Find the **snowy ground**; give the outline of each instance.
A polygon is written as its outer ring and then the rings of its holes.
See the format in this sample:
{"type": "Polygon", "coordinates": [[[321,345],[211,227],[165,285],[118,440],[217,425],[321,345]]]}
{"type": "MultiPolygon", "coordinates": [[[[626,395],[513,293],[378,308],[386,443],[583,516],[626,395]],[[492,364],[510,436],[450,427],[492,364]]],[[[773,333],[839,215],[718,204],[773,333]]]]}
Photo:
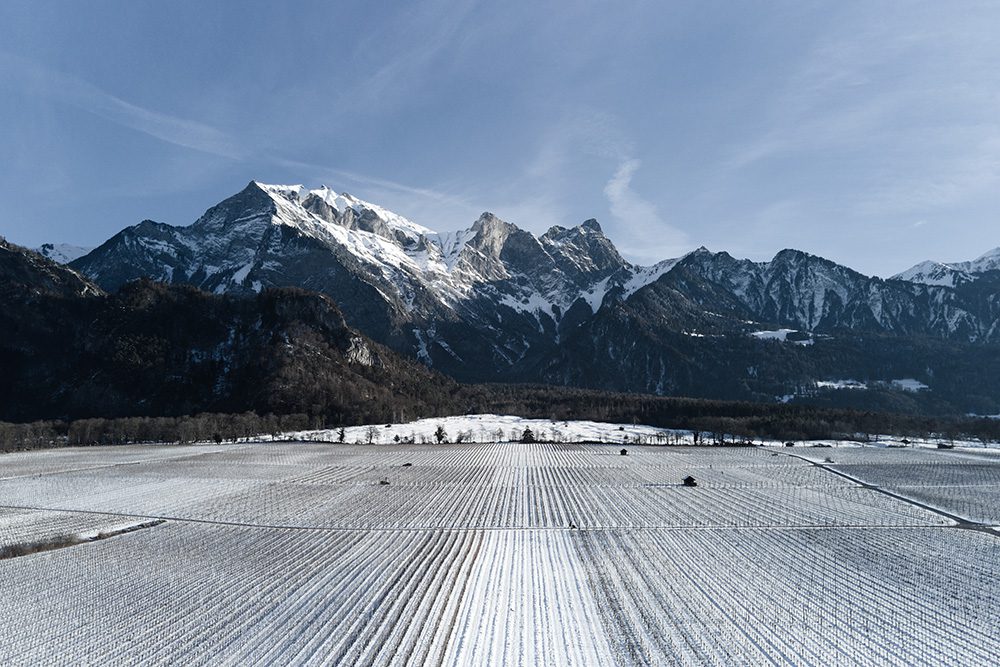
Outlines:
{"type": "MultiPolygon", "coordinates": [[[[526,429],[530,429],[536,440],[557,443],[581,443],[695,445],[692,431],[668,429],[645,425],[584,421],[567,421],[523,418],[509,415],[474,414],[426,419],[400,424],[375,424],[343,428],[343,444],[436,444],[435,433],[439,426],[444,430],[446,443],[459,441],[466,443],[519,442],[526,429]]],[[[998,448],[998,443],[943,440],[939,438],[905,438],[897,436],[875,434],[856,441],[840,440],[795,441],[795,445],[801,447],[936,448],[942,441],[958,448],[998,448]]],[[[341,443],[340,429],[325,429],[282,434],[274,440],[341,443]]],[[[782,446],[783,442],[759,439],[753,440],[757,445],[782,446]]],[[[701,444],[711,434],[702,434],[701,444]]]]}
{"type": "Polygon", "coordinates": [[[0,665],[133,664],[758,665],[987,665],[1000,653],[1000,532],[1000,451],[969,448],[807,447],[710,448],[636,445],[639,435],[655,440],[656,428],[559,423],[566,436],[616,440],[610,445],[508,443],[397,444],[388,436],[430,433],[442,422],[452,439],[462,431],[524,430],[524,420],[483,416],[415,423],[381,435],[379,446],[350,444],[368,429],[348,430],[348,444],[284,442],[226,445],[95,447],[0,455],[0,554],[3,548],[76,533],[92,536],[164,518],[163,524],[92,542],[0,561],[0,665]],[[679,484],[689,474],[699,481],[694,489],[679,484]],[[618,453],[628,434],[628,456],[618,453]]]}
{"type": "Polygon", "coordinates": [[[800,334],[798,330],[784,328],[776,330],[765,330],[752,332],[750,335],[761,340],[776,340],[782,342],[790,342],[802,346],[809,346],[814,344],[813,338],[806,338],[798,340],[789,340],[789,334],[800,334]]]}
{"type": "MultiPolygon", "coordinates": [[[[403,424],[384,424],[348,427],[344,429],[344,442],[360,444],[393,443],[403,441],[426,444],[436,442],[435,433],[438,427],[444,428],[447,442],[475,442],[520,441],[526,429],[530,429],[536,439],[551,442],[579,442],[677,444],[693,444],[691,432],[657,428],[652,426],[584,421],[564,421],[522,418],[508,415],[478,414],[425,419],[403,424]]],[[[288,439],[333,442],[339,441],[339,429],[288,433],[288,439]]]]}

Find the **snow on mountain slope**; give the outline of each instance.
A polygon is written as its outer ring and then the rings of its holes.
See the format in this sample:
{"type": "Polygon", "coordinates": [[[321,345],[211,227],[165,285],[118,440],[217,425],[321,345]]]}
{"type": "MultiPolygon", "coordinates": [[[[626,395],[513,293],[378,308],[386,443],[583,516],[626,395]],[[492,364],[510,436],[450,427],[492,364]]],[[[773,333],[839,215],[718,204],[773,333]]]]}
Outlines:
{"type": "Polygon", "coordinates": [[[683,258],[674,258],[661,261],[651,266],[642,267],[640,266],[633,267],[632,277],[622,283],[623,297],[626,298],[645,286],[654,282],[662,276],[674,268],[683,258]]]}
{"type": "Polygon", "coordinates": [[[651,267],[634,266],[623,260],[594,219],[573,228],[554,227],[539,238],[486,212],[469,229],[438,233],[383,208],[345,193],[339,194],[325,186],[308,192],[301,186],[256,184],[276,201],[277,212],[272,222],[291,226],[312,237],[343,248],[368,265],[377,266],[386,278],[405,291],[403,283],[416,280],[452,309],[483,292],[518,311],[529,313],[539,312],[555,319],[580,298],[597,310],[601,302],[590,297],[615,274],[613,283],[622,287],[624,298],[667,272],[678,260],[668,260],[651,267]]]}
{"type": "MultiPolygon", "coordinates": [[[[454,442],[460,437],[465,442],[520,441],[525,429],[530,429],[537,440],[566,442],[649,443],[673,442],[680,444],[693,444],[691,431],[674,430],[644,425],[610,423],[587,421],[568,421],[524,418],[512,415],[473,414],[469,415],[424,419],[402,424],[345,427],[343,441],[347,443],[364,443],[381,444],[412,440],[417,443],[436,443],[435,433],[439,427],[443,429],[447,442],[454,442]]],[[[340,432],[336,429],[281,434],[282,439],[340,442],[340,432]]]]}
{"type": "Polygon", "coordinates": [[[772,322],[792,324],[799,328],[814,330],[837,316],[837,309],[863,293],[867,278],[847,268],[824,259],[796,250],[782,250],[769,262],[757,262],[734,258],[725,252],[713,253],[703,247],[683,258],[680,264],[685,268],[724,290],[754,314],[755,319],[772,322]]]}
{"type": "Polygon", "coordinates": [[[90,252],[93,248],[61,243],[46,243],[34,249],[38,253],[60,264],[67,264],[80,257],[90,252]]]}
{"type": "Polygon", "coordinates": [[[931,260],[927,260],[891,277],[890,280],[898,280],[928,285],[954,287],[961,282],[968,282],[974,279],[970,273],[957,268],[953,265],[945,264],[931,260]]]}
{"type": "MultiPolygon", "coordinates": [[[[260,235],[249,229],[261,221],[287,226],[336,249],[344,250],[367,267],[374,269],[402,295],[422,286],[451,309],[483,292],[516,310],[530,313],[541,311],[553,318],[614,273],[624,270],[618,281],[627,284],[627,295],[669,270],[669,262],[648,268],[629,265],[620,256],[594,220],[572,229],[554,227],[540,239],[485,212],[470,229],[449,233],[437,233],[388,210],[345,193],[339,194],[325,186],[309,191],[299,185],[254,184],[272,200],[275,209],[226,220],[225,238],[237,232],[256,241],[260,235]]],[[[228,256],[228,267],[238,266],[232,281],[238,283],[248,278],[251,255],[245,251],[240,257],[228,256]]],[[[217,223],[216,217],[207,214],[187,231],[217,223]]],[[[203,242],[190,233],[183,235],[192,249],[203,242]]],[[[234,244],[227,240],[222,243],[231,253],[234,244]]],[[[412,308],[412,301],[403,299],[412,308]]]]}
{"type": "Polygon", "coordinates": [[[641,289],[655,282],[678,264],[684,258],[674,258],[661,261],[651,266],[644,266],[630,265],[626,268],[596,283],[580,295],[581,299],[588,304],[592,312],[597,312],[603,304],[605,297],[609,294],[617,294],[618,298],[626,300],[641,289]]]}
{"type": "Polygon", "coordinates": [[[1000,269],[1000,248],[995,248],[974,260],[961,262],[945,263],[929,260],[920,263],[890,278],[892,280],[901,280],[916,283],[941,286],[954,287],[959,284],[975,281],[981,273],[1000,269]]]}
{"type": "Polygon", "coordinates": [[[978,258],[968,263],[968,266],[962,265],[965,270],[974,273],[979,273],[991,270],[996,270],[1000,269],[1000,246],[982,255],[978,258]]]}
{"type": "MultiPolygon", "coordinates": [[[[62,297],[85,297],[101,295],[101,290],[74,270],[40,254],[8,242],[0,236],[0,297],[6,301],[8,306],[12,303],[29,303],[36,297],[43,295],[58,295],[62,297]]],[[[7,320],[6,327],[1,327],[9,334],[17,336],[24,328],[7,320]]],[[[18,312],[16,308],[5,311],[9,317],[18,312]]],[[[7,369],[5,365],[4,370],[5,377],[7,369]]],[[[4,306],[0,306],[0,310],[4,310],[4,306]]],[[[18,319],[14,315],[14,322],[18,319]]]]}
{"type": "Polygon", "coordinates": [[[466,364],[471,352],[486,349],[492,356],[490,363],[505,367],[524,357],[530,348],[559,340],[562,317],[572,310],[575,322],[600,308],[607,292],[624,299],[671,268],[670,261],[651,267],[636,267],[625,261],[594,219],[572,228],[554,227],[538,237],[489,213],[482,214],[468,230],[438,233],[374,204],[324,186],[311,190],[301,186],[252,182],[240,192],[214,206],[187,228],[147,221],[126,229],[73,264],[108,290],[144,275],[160,281],[191,284],[215,293],[259,291],[270,286],[297,286],[332,294],[360,327],[378,339],[418,354],[427,361],[466,364]]]}
{"type": "Polygon", "coordinates": [[[372,211],[392,232],[398,232],[411,239],[417,240],[422,236],[429,236],[433,234],[432,230],[417,224],[401,216],[369,202],[364,201],[346,193],[338,194],[324,185],[318,189],[309,191],[305,197],[301,197],[304,206],[308,206],[309,197],[314,196],[338,211],[342,216],[349,208],[358,216],[363,215],[365,211],[372,211]]]}
{"type": "MultiPolygon", "coordinates": [[[[703,248],[644,268],[625,261],[594,219],[570,228],[555,226],[538,236],[486,212],[466,230],[438,233],[377,205],[326,187],[254,183],[212,207],[190,226],[180,227],[147,221],[126,229],[71,265],[109,291],[141,276],[216,292],[253,293],[271,287],[297,287],[329,294],[341,307],[350,324],[380,342],[464,381],[550,382],[668,393],[679,390],[702,355],[695,344],[718,345],[725,335],[789,329],[827,334],[849,332],[940,337],[965,343],[1000,340],[1000,303],[981,290],[872,278],[825,259],[795,250],[782,250],[769,262],[749,261],[703,248]]],[[[783,348],[796,349],[798,357],[825,346],[792,339],[797,345],[768,347],[766,355],[783,355],[783,348]]],[[[1000,258],[1000,251],[977,260],[983,267],[1000,258]]]]}

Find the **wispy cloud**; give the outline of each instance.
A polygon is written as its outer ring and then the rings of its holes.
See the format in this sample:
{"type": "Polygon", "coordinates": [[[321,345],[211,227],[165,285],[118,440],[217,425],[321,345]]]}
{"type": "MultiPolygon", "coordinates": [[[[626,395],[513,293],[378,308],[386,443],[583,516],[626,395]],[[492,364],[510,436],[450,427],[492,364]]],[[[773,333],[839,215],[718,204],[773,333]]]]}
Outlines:
{"type": "Polygon", "coordinates": [[[424,80],[433,67],[439,66],[442,55],[454,42],[477,4],[476,0],[462,0],[458,2],[443,0],[412,4],[384,26],[376,27],[354,50],[355,60],[361,62],[370,58],[370,54],[385,54],[385,59],[375,61],[374,67],[360,69],[358,79],[343,92],[340,107],[368,112],[389,110],[423,86],[424,80]]]}
{"type": "Polygon", "coordinates": [[[656,261],[682,254],[687,248],[689,242],[685,233],[669,224],[662,218],[654,204],[645,199],[632,188],[632,179],[642,162],[637,159],[626,159],[620,164],[612,177],[605,186],[604,193],[608,200],[611,214],[618,223],[618,228],[627,232],[622,244],[622,250],[630,255],[645,261],[656,261]]]}
{"type": "Polygon", "coordinates": [[[145,108],[122,99],[81,78],[49,68],[17,56],[0,51],[0,76],[8,85],[25,93],[42,96],[60,103],[72,106],[110,121],[172,144],[231,159],[247,158],[247,151],[233,138],[211,125],[145,108]]]}
{"type": "Polygon", "coordinates": [[[769,170],[768,160],[808,164],[812,170],[838,159],[830,180],[859,175],[850,181],[851,195],[843,200],[845,213],[866,217],[884,216],[955,203],[1000,184],[1000,102],[996,44],[991,26],[977,19],[975,13],[955,12],[943,5],[924,5],[884,20],[874,5],[847,5],[830,20],[830,28],[818,38],[790,74],[783,89],[774,95],[760,133],[736,146],[722,165],[731,176],[749,168],[769,170]]]}
{"type": "Polygon", "coordinates": [[[522,227],[539,232],[556,225],[568,226],[583,221],[571,219],[571,202],[581,186],[580,163],[591,160],[616,164],[627,158],[633,148],[632,144],[620,129],[615,118],[609,114],[592,109],[577,109],[560,117],[541,133],[537,148],[521,173],[504,186],[492,188],[490,195],[494,201],[489,205],[502,217],[522,227]]]}
{"type": "MultiPolygon", "coordinates": [[[[534,155],[528,162],[522,174],[505,187],[492,189],[493,209],[502,217],[522,227],[540,232],[554,225],[570,226],[581,223],[583,219],[571,219],[571,213],[580,214],[579,193],[596,176],[601,179],[595,191],[603,193],[610,219],[603,220],[608,234],[627,257],[636,262],[654,262],[679,255],[691,248],[687,235],[664,218],[655,204],[636,190],[633,179],[642,162],[635,157],[636,143],[623,131],[620,121],[613,115],[599,110],[583,108],[575,110],[561,117],[544,132],[534,155]]],[[[598,198],[586,202],[595,208],[583,211],[584,216],[602,217],[598,198]]]]}
{"type": "MultiPolygon", "coordinates": [[[[370,176],[336,167],[287,158],[274,149],[261,148],[240,140],[208,124],[139,106],[106,91],[81,78],[43,66],[20,57],[0,52],[0,79],[25,94],[36,96],[73,107],[170,144],[233,160],[250,160],[265,165],[301,172],[303,178],[311,183],[325,180],[337,188],[352,186],[360,188],[365,196],[380,201],[395,202],[401,211],[415,217],[422,213],[457,224],[460,217],[464,225],[472,221],[477,207],[458,195],[370,176]]],[[[119,192],[112,187],[110,193],[119,192]]]]}

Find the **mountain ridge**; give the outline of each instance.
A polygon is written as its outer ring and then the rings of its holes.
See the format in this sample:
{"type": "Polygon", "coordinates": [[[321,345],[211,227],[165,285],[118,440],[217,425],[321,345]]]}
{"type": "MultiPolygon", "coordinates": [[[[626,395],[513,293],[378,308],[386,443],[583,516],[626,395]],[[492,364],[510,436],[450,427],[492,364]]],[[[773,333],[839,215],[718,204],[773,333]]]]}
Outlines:
{"type": "Polygon", "coordinates": [[[891,277],[891,279],[933,285],[949,286],[953,287],[961,283],[973,282],[987,272],[1000,270],[1000,246],[985,253],[976,259],[968,261],[946,263],[933,260],[926,260],[917,264],[910,268],[891,277]]]}
{"type": "MultiPolygon", "coordinates": [[[[865,359],[864,340],[875,337],[938,341],[924,346],[992,346],[1000,341],[1000,275],[948,286],[871,277],[816,255],[786,248],[764,263],[702,249],[646,267],[626,261],[594,219],[573,227],[554,226],[538,236],[485,211],[468,229],[440,234],[372,203],[326,188],[270,185],[252,181],[243,190],[215,205],[190,226],[178,227],[147,221],[123,230],[87,255],[69,264],[110,292],[141,277],[223,293],[253,295],[268,287],[299,287],[331,295],[351,325],[396,350],[463,381],[545,382],[654,393],[702,392],[702,358],[728,356],[744,376],[719,375],[743,388],[734,397],[773,399],[794,392],[796,383],[841,378],[851,364],[831,365],[823,360],[834,348],[850,344],[865,359]],[[765,382],[752,375],[755,354],[803,365],[797,376],[765,382]],[[788,328],[810,342],[806,351],[769,347],[755,333],[788,328]]],[[[933,386],[927,366],[918,369],[886,352],[879,366],[883,381],[912,377],[933,386]]]]}

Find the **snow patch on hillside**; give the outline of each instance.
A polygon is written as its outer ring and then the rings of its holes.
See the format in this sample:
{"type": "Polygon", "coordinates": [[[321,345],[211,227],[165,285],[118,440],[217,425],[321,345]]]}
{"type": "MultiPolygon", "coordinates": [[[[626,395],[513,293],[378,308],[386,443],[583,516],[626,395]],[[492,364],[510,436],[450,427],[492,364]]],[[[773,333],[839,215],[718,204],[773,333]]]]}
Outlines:
{"type": "Polygon", "coordinates": [[[60,264],[66,264],[87,254],[94,249],[91,247],[85,247],[62,243],[46,243],[34,249],[38,253],[60,264]]]}
{"type": "Polygon", "coordinates": [[[797,332],[793,329],[780,329],[776,330],[766,330],[753,332],[751,335],[757,338],[767,340],[778,340],[784,342],[786,341],[788,334],[797,332]]]}
{"type": "Polygon", "coordinates": [[[808,346],[814,344],[814,340],[810,337],[805,339],[795,339],[789,340],[788,337],[791,334],[800,334],[799,330],[782,328],[777,330],[765,330],[752,332],[750,335],[761,340],[774,340],[782,342],[788,342],[803,346],[808,346]]]}
{"type": "Polygon", "coordinates": [[[627,298],[640,289],[655,282],[661,277],[670,271],[680,262],[682,258],[675,258],[662,261],[651,266],[645,267],[640,266],[634,267],[634,272],[632,277],[623,284],[623,298],[627,298]]]}
{"type": "Polygon", "coordinates": [[[864,390],[868,389],[868,385],[866,383],[851,379],[846,379],[842,380],[838,380],[816,381],[816,387],[823,389],[828,389],[841,390],[845,389],[850,390],[864,390]]]}
{"type": "Polygon", "coordinates": [[[929,389],[928,385],[913,378],[905,378],[903,379],[895,379],[890,382],[894,387],[905,391],[916,392],[929,389]]]}

